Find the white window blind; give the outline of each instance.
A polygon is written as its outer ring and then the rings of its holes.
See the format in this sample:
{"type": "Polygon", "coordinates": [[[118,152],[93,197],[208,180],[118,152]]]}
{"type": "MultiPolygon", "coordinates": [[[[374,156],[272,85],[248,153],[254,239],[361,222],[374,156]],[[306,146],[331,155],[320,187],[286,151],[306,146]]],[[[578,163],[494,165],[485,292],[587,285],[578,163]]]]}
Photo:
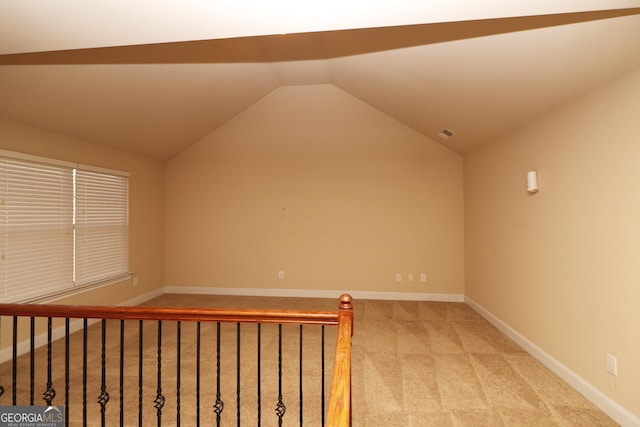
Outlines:
{"type": "Polygon", "coordinates": [[[8,158],[1,158],[0,185],[1,196],[0,209],[1,232],[0,237],[0,295],[5,302],[27,299],[60,290],[72,281],[72,170],[66,167],[8,158]]]}
{"type": "Polygon", "coordinates": [[[7,152],[0,149],[0,302],[22,302],[71,290],[78,287],[115,278],[128,272],[128,178],[120,174],[77,168],[74,164],[7,152]]]}
{"type": "Polygon", "coordinates": [[[75,171],[76,185],[75,210],[75,284],[80,285],[90,284],[113,278],[116,276],[128,274],[128,191],[127,178],[123,176],[113,175],[78,169],[75,171]]]}

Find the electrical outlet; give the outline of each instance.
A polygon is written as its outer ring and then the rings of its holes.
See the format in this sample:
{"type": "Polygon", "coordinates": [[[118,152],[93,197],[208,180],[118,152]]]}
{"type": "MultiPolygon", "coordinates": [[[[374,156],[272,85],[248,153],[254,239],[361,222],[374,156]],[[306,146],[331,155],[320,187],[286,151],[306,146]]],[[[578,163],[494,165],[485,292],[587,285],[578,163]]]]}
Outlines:
{"type": "Polygon", "coordinates": [[[606,356],[606,366],[607,372],[615,376],[619,375],[618,374],[617,369],[617,358],[614,356],[607,353],[606,356]]]}
{"type": "Polygon", "coordinates": [[[408,274],[408,277],[407,278],[409,282],[413,282],[414,280],[414,275],[412,274],[408,274]]]}
{"type": "Polygon", "coordinates": [[[426,273],[422,273],[421,275],[420,273],[420,282],[425,282],[427,281],[427,277],[426,273]]]}
{"type": "Polygon", "coordinates": [[[284,280],[284,271],[278,271],[278,279],[280,280],[284,280]]]}
{"type": "Polygon", "coordinates": [[[400,273],[396,273],[395,278],[396,282],[402,282],[402,274],[400,273]]]}

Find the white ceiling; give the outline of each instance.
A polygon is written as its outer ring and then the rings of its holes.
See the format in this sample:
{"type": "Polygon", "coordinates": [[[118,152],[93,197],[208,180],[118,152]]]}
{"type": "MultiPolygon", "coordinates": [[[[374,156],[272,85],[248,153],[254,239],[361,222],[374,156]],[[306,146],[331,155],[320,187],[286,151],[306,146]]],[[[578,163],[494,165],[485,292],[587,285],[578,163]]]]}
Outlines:
{"type": "Polygon", "coordinates": [[[45,9],[36,0],[0,0],[0,65],[0,117],[158,159],[169,159],[280,85],[333,84],[426,135],[462,153],[501,136],[582,95],[640,66],[640,0],[611,0],[488,2],[481,11],[469,0],[458,0],[447,4],[455,7],[428,11],[424,5],[438,2],[402,0],[406,8],[386,7],[384,1],[355,2],[359,9],[345,9],[344,2],[330,1],[306,14],[298,7],[276,10],[274,5],[305,2],[271,1],[269,12],[248,8],[249,0],[172,2],[153,0],[155,13],[143,15],[145,0],[137,2],[114,1],[107,11],[103,3],[67,0],[45,9]],[[221,7],[214,16],[225,25],[203,25],[212,5],[221,7]],[[186,16],[197,11],[187,32],[180,32],[184,20],[172,21],[171,16],[186,16]],[[456,133],[446,142],[437,136],[444,127],[456,133]],[[277,12],[280,21],[255,18],[277,12]],[[342,4],[343,14],[326,14],[342,4]],[[184,3],[206,8],[186,10],[184,3]],[[77,6],[71,14],[60,5],[77,6]],[[127,9],[130,14],[114,23],[127,9]],[[312,22],[304,19],[315,16],[320,18],[312,22]]]}

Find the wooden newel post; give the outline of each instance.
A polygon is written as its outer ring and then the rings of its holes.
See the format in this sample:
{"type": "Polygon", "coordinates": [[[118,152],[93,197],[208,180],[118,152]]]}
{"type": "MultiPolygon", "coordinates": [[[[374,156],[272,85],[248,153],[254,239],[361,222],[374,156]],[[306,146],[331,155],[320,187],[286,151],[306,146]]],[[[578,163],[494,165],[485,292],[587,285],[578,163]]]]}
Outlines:
{"type": "Polygon", "coordinates": [[[338,311],[338,332],[331,387],[328,412],[325,427],[347,427],[351,425],[352,410],[351,399],[351,337],[353,334],[353,312],[352,297],[346,293],[340,296],[340,303],[338,311]]]}
{"type": "Polygon", "coordinates": [[[353,334],[353,303],[352,305],[353,298],[348,294],[342,294],[340,297],[340,302],[338,314],[339,315],[339,319],[343,317],[349,318],[351,325],[351,337],[353,334]]]}

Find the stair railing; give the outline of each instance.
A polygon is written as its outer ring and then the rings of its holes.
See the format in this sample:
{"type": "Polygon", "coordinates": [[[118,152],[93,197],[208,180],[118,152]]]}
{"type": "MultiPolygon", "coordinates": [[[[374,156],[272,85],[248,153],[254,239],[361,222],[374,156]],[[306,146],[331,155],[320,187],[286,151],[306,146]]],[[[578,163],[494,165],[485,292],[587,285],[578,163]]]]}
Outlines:
{"type": "MultiPolygon", "coordinates": [[[[120,398],[120,425],[124,425],[125,403],[123,385],[125,334],[125,321],[139,321],[139,374],[140,382],[138,424],[143,424],[143,393],[142,388],[143,356],[142,352],[143,322],[155,322],[157,329],[157,391],[154,404],[158,426],[161,426],[165,398],[162,387],[163,374],[162,331],[163,322],[170,322],[176,325],[177,337],[177,388],[175,421],[180,424],[181,412],[180,380],[181,338],[181,322],[194,322],[197,326],[197,403],[197,424],[200,425],[200,324],[213,323],[217,325],[217,398],[213,408],[219,426],[224,405],[220,398],[220,324],[237,324],[237,355],[238,375],[237,416],[240,421],[240,324],[258,324],[258,375],[260,375],[260,325],[267,324],[277,325],[279,329],[279,347],[282,351],[282,325],[300,325],[300,422],[302,426],[302,372],[302,325],[318,325],[322,327],[322,342],[324,346],[324,326],[338,326],[329,399],[326,406],[324,400],[324,380],[322,380],[322,423],[327,427],[345,427],[351,425],[351,337],[353,333],[353,308],[351,296],[345,294],[340,297],[340,304],[337,311],[323,311],[215,308],[93,306],[30,304],[0,304],[0,333],[5,334],[6,319],[11,319],[11,344],[1,341],[4,353],[10,352],[12,405],[26,405],[18,401],[17,391],[19,384],[30,383],[29,404],[34,405],[36,370],[35,364],[36,340],[35,319],[46,319],[46,337],[44,345],[47,353],[46,389],[43,393],[43,399],[47,406],[70,406],[70,353],[71,319],[82,324],[76,328],[84,334],[83,357],[85,383],[83,387],[83,424],[87,425],[86,392],[87,334],[90,321],[100,323],[101,329],[100,348],[102,382],[98,399],[101,415],[101,426],[106,424],[105,411],[110,399],[106,383],[107,371],[105,365],[107,346],[106,330],[107,320],[120,320],[120,389],[118,394],[120,398]],[[52,350],[55,340],[54,335],[61,335],[64,342],[64,404],[56,400],[57,392],[52,380],[52,350]],[[29,381],[18,377],[19,348],[27,352],[24,356],[29,358],[29,381]],[[30,319],[27,331],[18,331],[20,318],[30,319]],[[54,329],[54,319],[65,324],[54,329]],[[28,334],[27,343],[17,341],[22,340],[28,334]]],[[[280,394],[275,411],[281,426],[286,409],[280,394]]],[[[0,403],[5,399],[5,378],[0,378],[0,403]]],[[[260,381],[258,377],[258,426],[261,415],[260,381]]],[[[324,348],[322,354],[322,375],[324,378],[324,348]]],[[[69,414],[67,410],[65,425],[69,425],[69,414]]],[[[282,383],[282,370],[280,365],[279,374],[282,383]]],[[[282,353],[278,361],[282,363],[282,353]]]]}

